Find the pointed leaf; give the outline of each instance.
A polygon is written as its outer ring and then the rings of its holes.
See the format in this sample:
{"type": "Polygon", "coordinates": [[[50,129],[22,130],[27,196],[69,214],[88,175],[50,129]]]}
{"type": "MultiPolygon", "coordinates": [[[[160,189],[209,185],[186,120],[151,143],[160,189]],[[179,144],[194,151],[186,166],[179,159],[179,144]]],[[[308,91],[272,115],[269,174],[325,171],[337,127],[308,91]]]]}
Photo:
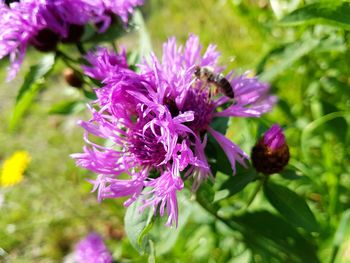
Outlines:
{"type": "Polygon", "coordinates": [[[44,76],[49,73],[54,65],[55,61],[55,55],[53,54],[47,54],[47,55],[43,57],[41,61],[38,64],[31,66],[29,70],[24,79],[24,81],[18,93],[16,98],[16,102],[18,103],[27,90],[31,88],[31,85],[44,76]]]}
{"type": "MultiPolygon", "coordinates": [[[[270,82],[274,80],[280,74],[286,70],[298,60],[306,55],[315,49],[319,44],[320,40],[307,36],[302,41],[296,42],[286,45],[284,49],[278,50],[279,52],[276,54],[271,54],[277,56],[278,56],[278,62],[273,65],[269,66],[269,68],[264,70],[261,74],[260,77],[261,80],[270,82]]],[[[267,62],[267,58],[264,62],[266,64],[267,62]]],[[[262,68],[259,69],[262,70],[262,68]]]]}
{"type": "Polygon", "coordinates": [[[140,208],[143,204],[143,202],[139,200],[130,205],[128,208],[124,218],[125,226],[125,230],[131,244],[140,254],[152,254],[152,249],[159,255],[166,253],[174,246],[178,237],[189,218],[192,206],[185,194],[184,190],[177,195],[179,210],[179,223],[177,228],[165,226],[166,219],[166,215],[162,218],[156,218],[152,215],[154,214],[152,209],[146,208],[143,213],[140,213],[140,208]],[[150,245],[150,244],[154,245],[153,249],[150,245]]]}
{"type": "Polygon", "coordinates": [[[140,57],[144,57],[150,54],[152,50],[152,45],[150,36],[146,27],[146,25],[142,14],[140,10],[135,10],[133,18],[133,23],[134,23],[139,34],[139,53],[140,57]]]}
{"type": "Polygon", "coordinates": [[[189,200],[188,193],[185,193],[186,190],[182,190],[182,192],[178,193],[178,198],[177,196],[179,207],[179,222],[177,228],[173,226],[169,227],[165,226],[166,216],[165,216],[160,220],[156,220],[153,227],[149,233],[148,238],[154,242],[155,250],[157,255],[162,255],[170,251],[176,243],[177,240],[189,219],[192,211],[192,204],[189,200]]]}
{"type": "Polygon", "coordinates": [[[256,173],[251,167],[248,169],[243,168],[239,166],[238,168],[239,168],[236,175],[234,176],[229,177],[227,181],[224,182],[220,188],[220,190],[228,190],[228,195],[225,197],[227,198],[231,196],[236,194],[244,189],[249,183],[253,181],[257,178],[257,174],[256,173]]]}
{"type": "Polygon", "coordinates": [[[151,228],[152,224],[153,213],[151,209],[147,208],[141,213],[140,208],[142,205],[142,201],[138,200],[128,207],[124,218],[125,228],[126,233],[131,244],[141,255],[149,250],[149,244],[148,240],[143,238],[151,228]]]}
{"type": "Polygon", "coordinates": [[[347,244],[346,239],[349,233],[350,229],[349,225],[350,221],[350,210],[346,210],[342,215],[341,219],[334,237],[333,243],[332,260],[329,262],[335,262],[337,255],[341,249],[342,245],[343,246],[345,251],[347,250],[347,244]]]}
{"type": "Polygon", "coordinates": [[[325,1],[311,4],[298,9],[286,16],[280,21],[282,25],[299,25],[308,23],[311,24],[321,23],[326,24],[333,24],[349,30],[350,28],[350,2],[332,1],[325,1]]]}
{"type": "Polygon", "coordinates": [[[65,101],[55,104],[50,108],[49,113],[50,114],[58,114],[65,115],[78,112],[84,109],[85,109],[85,102],[83,101],[78,101],[75,100],[71,101],[65,101]]]}
{"type": "Polygon", "coordinates": [[[23,116],[30,107],[38,93],[44,88],[44,77],[50,72],[54,65],[55,61],[55,54],[49,54],[44,56],[40,62],[36,65],[32,66],[29,71],[26,75],[23,83],[18,93],[16,100],[16,104],[14,109],[13,114],[10,120],[9,127],[10,131],[14,131],[17,127],[19,123],[23,116]]]}
{"type": "Polygon", "coordinates": [[[281,218],[266,211],[259,211],[252,213],[247,213],[241,216],[230,219],[235,223],[238,224],[242,227],[241,232],[247,245],[252,251],[255,254],[268,258],[273,258],[277,260],[270,262],[295,262],[304,263],[302,262],[317,263],[321,261],[317,258],[316,247],[306,239],[290,224],[281,218]]]}
{"type": "Polygon", "coordinates": [[[264,191],[265,195],[269,201],[280,213],[283,216],[292,224],[298,227],[301,227],[310,232],[319,232],[319,226],[312,212],[308,206],[305,200],[295,193],[286,187],[272,183],[273,182],[267,182],[264,186],[264,191]]]}

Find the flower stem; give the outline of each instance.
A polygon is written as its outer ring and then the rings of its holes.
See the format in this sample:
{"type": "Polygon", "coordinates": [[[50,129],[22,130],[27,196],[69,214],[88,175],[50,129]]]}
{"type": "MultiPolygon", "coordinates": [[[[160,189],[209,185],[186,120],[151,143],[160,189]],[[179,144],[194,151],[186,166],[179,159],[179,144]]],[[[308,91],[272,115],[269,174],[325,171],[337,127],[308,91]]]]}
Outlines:
{"type": "Polygon", "coordinates": [[[61,57],[65,65],[69,67],[78,72],[81,72],[80,69],[79,69],[73,65],[73,63],[77,63],[77,61],[72,58],[63,52],[64,51],[57,50],[56,53],[57,57],[61,57]]]}
{"type": "Polygon", "coordinates": [[[75,63],[77,63],[77,61],[69,56],[67,54],[60,50],[57,50],[56,53],[57,56],[61,57],[65,60],[75,63]]]}
{"type": "Polygon", "coordinates": [[[118,49],[114,41],[111,41],[111,44],[115,52],[118,52],[118,49]]]}
{"type": "Polygon", "coordinates": [[[336,258],[339,251],[339,246],[335,246],[337,247],[333,247],[333,250],[331,256],[330,263],[334,263],[336,258]]]}
{"type": "Polygon", "coordinates": [[[256,188],[255,188],[253,193],[250,197],[245,208],[245,210],[247,210],[251,204],[252,204],[260,190],[265,181],[266,181],[267,177],[265,176],[262,178],[261,178],[256,186],[256,188]]]}
{"type": "Polygon", "coordinates": [[[210,204],[206,199],[205,201],[201,195],[196,195],[196,199],[199,205],[210,214],[218,220],[225,224],[227,226],[231,229],[235,231],[239,231],[242,232],[243,230],[241,226],[235,222],[231,220],[228,220],[222,217],[217,213],[217,209],[210,204]]]}
{"type": "Polygon", "coordinates": [[[86,55],[86,51],[82,43],[80,42],[79,41],[76,45],[77,48],[81,55],[84,56],[86,55]]]}

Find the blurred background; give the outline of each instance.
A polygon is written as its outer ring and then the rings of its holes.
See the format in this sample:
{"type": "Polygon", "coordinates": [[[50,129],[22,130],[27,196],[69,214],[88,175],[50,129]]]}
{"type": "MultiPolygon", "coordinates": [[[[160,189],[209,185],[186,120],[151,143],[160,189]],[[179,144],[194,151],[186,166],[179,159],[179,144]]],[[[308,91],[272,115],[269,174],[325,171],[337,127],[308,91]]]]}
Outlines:
{"type": "MultiPolygon", "coordinates": [[[[162,44],[170,36],[176,36],[179,43],[184,43],[190,32],[199,35],[203,46],[214,43],[222,54],[220,63],[226,66],[228,71],[234,69],[239,73],[248,71],[271,84],[273,92],[279,96],[279,102],[273,112],[258,120],[231,120],[228,135],[248,153],[255,142],[258,122],[270,124],[278,122],[284,127],[292,156],[290,164],[297,173],[287,177],[277,176],[274,180],[293,189],[307,201],[321,227],[321,231],[308,236],[321,262],[350,262],[350,239],[348,225],[350,202],[349,190],[350,186],[349,149],[350,63],[349,30],[344,25],[322,20],[290,23],[284,18],[303,5],[319,1],[293,0],[194,0],[182,1],[148,0],[142,10],[153,49],[157,55],[161,54],[162,44]]],[[[29,50],[20,74],[12,83],[5,83],[7,60],[0,61],[0,162],[19,150],[29,151],[31,162],[23,180],[15,186],[0,188],[0,262],[62,262],[64,257],[73,251],[75,243],[93,230],[101,234],[118,262],[146,262],[148,257],[137,254],[125,236],[123,219],[125,212],[122,200],[106,200],[99,204],[90,184],[85,180],[96,176],[77,167],[69,155],[81,151],[83,144],[83,130],[76,125],[77,120],[90,118],[83,106],[69,115],[52,109],[58,102],[81,98],[81,91],[66,84],[62,75],[63,64],[58,63],[47,83],[25,116],[10,133],[9,128],[17,93],[23,80],[23,75],[41,55],[34,50],[29,50]]],[[[258,253],[238,236],[224,226],[218,223],[197,206],[192,206],[187,225],[182,228],[175,243],[157,254],[157,262],[284,262],[279,259],[268,258],[268,254],[258,253]]],[[[229,196],[222,205],[227,208],[226,214],[247,200],[255,186],[250,185],[237,195],[229,196]]],[[[139,35],[135,31],[117,41],[131,50],[139,47],[139,35]]],[[[275,211],[259,194],[250,209],[254,211],[262,208],[275,211]]],[[[261,217],[259,228],[274,227],[261,217]]]]}

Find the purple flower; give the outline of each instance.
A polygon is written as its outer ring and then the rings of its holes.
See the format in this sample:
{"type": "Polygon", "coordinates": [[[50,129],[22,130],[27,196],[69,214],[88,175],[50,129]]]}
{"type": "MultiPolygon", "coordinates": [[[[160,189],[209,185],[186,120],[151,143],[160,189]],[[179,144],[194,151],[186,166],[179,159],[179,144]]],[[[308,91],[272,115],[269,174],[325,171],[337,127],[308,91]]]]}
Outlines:
{"type": "Polygon", "coordinates": [[[0,1],[0,60],[9,55],[11,66],[9,70],[8,80],[13,79],[17,73],[24,58],[27,47],[32,46],[41,51],[55,51],[59,42],[70,43],[78,42],[84,33],[84,26],[88,23],[92,23],[99,27],[99,33],[104,31],[111,25],[111,13],[117,15],[126,23],[128,14],[132,12],[134,7],[143,3],[143,1],[127,0],[122,1],[92,0],[24,0],[8,4],[4,1],[0,1]]]}
{"type": "Polygon", "coordinates": [[[76,245],[75,252],[75,257],[77,262],[80,263],[111,263],[112,261],[112,257],[110,253],[104,243],[102,239],[98,234],[94,233],[90,233],[89,235],[82,240],[76,245]]]}
{"type": "Polygon", "coordinates": [[[162,60],[158,60],[153,53],[138,66],[139,74],[127,69],[123,59],[106,51],[98,51],[95,58],[90,54],[88,58],[93,67],[85,68],[88,75],[103,81],[104,86],[96,90],[97,98],[94,107],[90,107],[92,118],[89,122],[80,121],[80,125],[86,130],[85,140],[89,146],[85,147],[83,153],[73,155],[78,165],[99,174],[97,180],[92,181],[100,199],[126,196],[130,198],[124,203],[126,207],[140,197],[143,201],[141,209],[150,206],[162,216],[167,213],[168,218],[167,225],[178,224],[178,216],[177,193],[183,189],[185,180],[192,180],[192,187],[195,191],[202,182],[212,175],[205,152],[208,132],[215,138],[228,157],[234,174],[236,161],[244,165],[248,156],[238,146],[210,126],[214,118],[234,116],[245,117],[258,117],[272,108],[276,98],[268,95],[269,86],[255,78],[249,78],[245,76],[236,76],[231,72],[226,78],[232,87],[236,98],[232,99],[220,93],[215,96],[215,86],[204,79],[197,78],[194,74],[197,67],[212,68],[213,74],[218,79],[224,78],[218,74],[223,70],[217,64],[219,54],[211,44],[202,56],[202,47],[197,36],[191,35],[184,46],[178,46],[174,37],[164,44],[162,60]],[[91,141],[89,135],[105,139],[109,143],[102,146],[91,141]],[[110,63],[111,59],[116,63],[110,63]]]}
{"type": "Polygon", "coordinates": [[[267,175],[275,173],[281,172],[288,163],[290,157],[289,150],[282,128],[278,125],[274,124],[263,136],[253,148],[251,156],[252,162],[253,165],[258,172],[261,172],[267,175]]]}
{"type": "Polygon", "coordinates": [[[135,7],[143,5],[144,1],[145,0],[95,0],[95,4],[98,11],[99,10],[103,10],[104,17],[101,20],[100,30],[102,31],[106,30],[113,19],[113,14],[116,15],[121,18],[122,21],[126,24],[128,21],[128,16],[133,13],[135,7]]]}
{"type": "Polygon", "coordinates": [[[105,48],[100,47],[94,52],[89,52],[86,56],[87,61],[91,66],[83,66],[84,71],[86,75],[97,80],[102,81],[106,78],[113,75],[117,72],[121,72],[124,69],[128,69],[126,53],[123,49],[121,54],[117,54],[105,48]]]}

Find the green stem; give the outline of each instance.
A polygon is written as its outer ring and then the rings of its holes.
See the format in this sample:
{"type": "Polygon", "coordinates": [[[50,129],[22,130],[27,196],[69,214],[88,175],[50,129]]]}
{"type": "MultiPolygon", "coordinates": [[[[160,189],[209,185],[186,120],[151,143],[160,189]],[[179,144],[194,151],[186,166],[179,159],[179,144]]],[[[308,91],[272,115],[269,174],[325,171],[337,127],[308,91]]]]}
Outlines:
{"type": "Polygon", "coordinates": [[[57,57],[60,57],[66,66],[73,69],[74,70],[80,73],[82,73],[80,69],[81,68],[79,68],[72,64],[74,63],[74,64],[78,63],[78,62],[63,52],[59,50],[56,51],[57,57]]]}
{"type": "Polygon", "coordinates": [[[241,231],[243,231],[242,227],[238,224],[232,221],[230,221],[224,218],[217,214],[217,210],[212,206],[205,200],[199,195],[197,195],[196,198],[197,201],[201,206],[204,209],[215,218],[223,223],[231,229],[235,231],[243,232],[241,231]]]}
{"type": "Polygon", "coordinates": [[[245,208],[245,210],[247,210],[251,204],[252,204],[260,190],[262,186],[266,180],[267,177],[265,175],[263,178],[259,180],[258,184],[256,185],[256,189],[255,187],[253,194],[250,197],[245,208]]]}
{"type": "Polygon", "coordinates": [[[339,250],[339,246],[334,246],[336,247],[333,247],[332,255],[331,256],[330,263],[334,263],[337,256],[339,250]]]}
{"type": "Polygon", "coordinates": [[[57,50],[56,53],[57,56],[62,58],[62,59],[66,60],[70,62],[77,63],[77,61],[76,60],[72,58],[68,55],[62,51],[61,50],[57,50]]]}
{"type": "Polygon", "coordinates": [[[118,52],[118,49],[114,41],[111,41],[111,44],[115,52],[118,52]]]}
{"type": "Polygon", "coordinates": [[[80,42],[79,41],[76,45],[76,46],[78,50],[82,56],[85,56],[87,52],[86,51],[82,43],[80,42]]]}

